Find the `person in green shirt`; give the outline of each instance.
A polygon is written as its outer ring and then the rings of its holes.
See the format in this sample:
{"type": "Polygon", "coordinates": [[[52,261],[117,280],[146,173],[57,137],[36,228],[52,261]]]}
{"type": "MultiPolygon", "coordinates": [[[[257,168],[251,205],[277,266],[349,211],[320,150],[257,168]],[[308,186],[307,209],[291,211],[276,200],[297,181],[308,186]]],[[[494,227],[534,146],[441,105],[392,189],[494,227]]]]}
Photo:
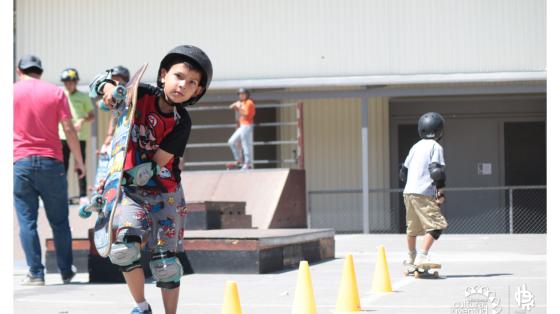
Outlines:
{"type": "MultiPolygon", "coordinates": [[[[90,127],[85,124],[94,121],[94,108],[92,102],[87,93],[78,91],[77,87],[79,80],[78,70],[72,68],[66,68],[61,74],[61,79],[65,88],[65,93],[68,99],[72,116],[72,122],[77,132],[81,151],[85,164],[86,154],[86,142],[90,135],[90,127]]],[[[64,162],[65,171],[68,173],[70,150],[66,140],[66,137],[61,125],[59,125],[59,135],[62,141],[64,162]]],[[[85,204],[88,202],[87,195],[87,181],[85,176],[79,180],[79,190],[80,204],[85,204]]]]}

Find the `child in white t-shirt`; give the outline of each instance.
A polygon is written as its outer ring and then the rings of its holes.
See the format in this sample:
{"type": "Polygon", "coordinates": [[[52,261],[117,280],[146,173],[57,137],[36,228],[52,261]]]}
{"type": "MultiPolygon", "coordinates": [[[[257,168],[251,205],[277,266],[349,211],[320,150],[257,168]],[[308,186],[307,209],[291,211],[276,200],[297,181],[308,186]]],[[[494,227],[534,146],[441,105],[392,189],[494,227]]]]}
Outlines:
{"type": "Polygon", "coordinates": [[[407,242],[409,253],[405,263],[417,265],[437,264],[429,259],[427,255],[434,242],[448,226],[447,222],[441,211],[440,206],[445,200],[443,189],[445,185],[445,164],[442,146],[437,142],[443,137],[444,119],[439,113],[430,112],[421,116],[418,122],[418,129],[421,139],[411,149],[400,171],[401,180],[406,182],[403,194],[406,210],[407,232],[407,242]],[[425,235],[421,250],[416,254],[416,237],[425,235]]]}

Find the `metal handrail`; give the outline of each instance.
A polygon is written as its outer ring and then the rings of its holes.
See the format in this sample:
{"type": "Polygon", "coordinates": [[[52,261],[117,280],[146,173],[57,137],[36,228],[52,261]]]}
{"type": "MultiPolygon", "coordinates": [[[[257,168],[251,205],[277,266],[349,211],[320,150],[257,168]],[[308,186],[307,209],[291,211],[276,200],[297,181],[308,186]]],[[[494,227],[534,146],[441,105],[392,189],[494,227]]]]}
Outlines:
{"type": "MultiPolygon", "coordinates": [[[[196,166],[206,166],[225,165],[234,162],[232,161],[209,161],[207,162],[186,162],[185,161],[184,166],[198,167],[196,166]]],[[[253,164],[265,164],[284,163],[294,163],[298,162],[294,159],[286,159],[284,160],[257,160],[253,161],[253,164]]]]}
{"type": "MultiPolygon", "coordinates": [[[[195,144],[189,144],[188,143],[187,148],[199,148],[218,147],[229,147],[228,143],[197,143],[195,144]]],[[[254,146],[273,145],[287,145],[296,144],[299,142],[295,140],[292,141],[266,141],[254,142],[253,144],[254,146]]]]}
{"type": "MultiPolygon", "coordinates": [[[[544,189],[548,186],[544,185],[528,185],[524,186],[500,186],[478,187],[447,187],[443,189],[446,191],[467,191],[494,190],[525,189],[544,189]]],[[[358,193],[362,193],[362,189],[338,189],[334,190],[311,190],[307,192],[313,194],[335,194],[358,193]]],[[[376,189],[369,189],[369,193],[384,192],[403,192],[404,188],[380,188],[376,189]]]]}
{"type": "MultiPolygon", "coordinates": [[[[200,129],[210,129],[231,128],[237,128],[237,124],[207,124],[205,125],[193,125],[191,129],[193,130],[200,129]]],[[[297,126],[297,122],[268,122],[264,123],[259,123],[253,125],[256,127],[264,127],[285,126],[297,126]]]]}
{"type": "MultiPolygon", "coordinates": [[[[222,110],[233,110],[227,106],[198,106],[196,107],[190,107],[186,110],[190,112],[199,111],[222,110]]],[[[285,108],[294,107],[298,105],[296,104],[271,104],[269,105],[255,105],[255,109],[261,109],[280,108],[285,108]]]]}

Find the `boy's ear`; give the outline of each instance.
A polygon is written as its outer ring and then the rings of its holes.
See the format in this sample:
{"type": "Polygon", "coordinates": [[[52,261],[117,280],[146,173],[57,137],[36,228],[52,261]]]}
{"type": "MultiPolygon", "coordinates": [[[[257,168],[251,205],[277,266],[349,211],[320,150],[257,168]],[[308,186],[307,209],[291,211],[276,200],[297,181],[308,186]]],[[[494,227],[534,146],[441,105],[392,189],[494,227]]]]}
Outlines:
{"type": "Polygon", "coordinates": [[[195,96],[199,96],[202,92],[204,88],[205,87],[199,86],[198,85],[196,92],[195,91],[195,96]]]}
{"type": "Polygon", "coordinates": [[[167,75],[167,70],[166,70],[162,68],[160,72],[160,74],[158,80],[160,80],[161,83],[164,83],[165,77],[166,73],[167,75]]]}

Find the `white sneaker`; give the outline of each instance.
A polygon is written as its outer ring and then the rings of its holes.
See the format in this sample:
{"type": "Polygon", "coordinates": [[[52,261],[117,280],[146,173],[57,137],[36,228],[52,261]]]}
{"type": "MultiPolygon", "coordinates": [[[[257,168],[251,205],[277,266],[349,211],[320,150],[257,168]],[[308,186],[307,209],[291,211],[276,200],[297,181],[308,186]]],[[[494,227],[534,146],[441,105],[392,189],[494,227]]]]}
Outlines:
{"type": "Polygon", "coordinates": [[[241,169],[241,170],[245,170],[252,169],[252,166],[247,164],[244,164],[242,168],[241,169]]]}
{"type": "Polygon", "coordinates": [[[414,265],[418,267],[418,266],[422,265],[423,266],[436,267],[440,265],[440,264],[430,259],[427,255],[420,253],[418,254],[417,254],[415,259],[414,261],[414,265]]]}
{"type": "Polygon", "coordinates": [[[407,257],[404,262],[405,264],[412,265],[414,262],[417,254],[415,253],[417,252],[409,252],[407,257]]]}

